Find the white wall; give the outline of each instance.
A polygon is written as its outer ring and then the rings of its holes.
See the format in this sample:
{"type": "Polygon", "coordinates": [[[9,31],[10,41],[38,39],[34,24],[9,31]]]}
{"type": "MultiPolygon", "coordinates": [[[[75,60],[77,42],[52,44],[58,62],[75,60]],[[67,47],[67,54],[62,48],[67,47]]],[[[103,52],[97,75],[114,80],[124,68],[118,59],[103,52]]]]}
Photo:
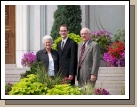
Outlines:
{"type": "Polygon", "coordinates": [[[91,5],[90,8],[90,27],[91,31],[106,30],[111,34],[111,36],[116,33],[118,29],[124,29],[125,27],[125,6],[123,5],[91,5]]]}

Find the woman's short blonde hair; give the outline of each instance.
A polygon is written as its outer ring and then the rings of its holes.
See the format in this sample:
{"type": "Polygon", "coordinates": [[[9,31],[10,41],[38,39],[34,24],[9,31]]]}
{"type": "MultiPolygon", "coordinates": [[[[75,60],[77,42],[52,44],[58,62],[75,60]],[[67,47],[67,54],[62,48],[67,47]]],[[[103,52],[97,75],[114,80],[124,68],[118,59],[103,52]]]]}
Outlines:
{"type": "Polygon", "coordinates": [[[53,44],[53,40],[51,36],[50,35],[46,35],[42,38],[42,42],[44,45],[44,40],[48,39],[51,40],[52,45],[53,44]]]}

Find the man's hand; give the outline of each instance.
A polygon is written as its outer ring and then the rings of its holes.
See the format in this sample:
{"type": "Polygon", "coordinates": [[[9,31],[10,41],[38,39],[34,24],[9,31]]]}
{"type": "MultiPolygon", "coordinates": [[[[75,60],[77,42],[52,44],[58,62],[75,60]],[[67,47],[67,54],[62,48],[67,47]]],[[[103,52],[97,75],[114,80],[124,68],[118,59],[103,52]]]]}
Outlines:
{"type": "Polygon", "coordinates": [[[91,75],[90,79],[91,81],[95,81],[96,80],[96,76],[95,75],[91,75]]]}
{"type": "Polygon", "coordinates": [[[73,79],[73,75],[69,75],[69,79],[72,80],[73,79]]]}

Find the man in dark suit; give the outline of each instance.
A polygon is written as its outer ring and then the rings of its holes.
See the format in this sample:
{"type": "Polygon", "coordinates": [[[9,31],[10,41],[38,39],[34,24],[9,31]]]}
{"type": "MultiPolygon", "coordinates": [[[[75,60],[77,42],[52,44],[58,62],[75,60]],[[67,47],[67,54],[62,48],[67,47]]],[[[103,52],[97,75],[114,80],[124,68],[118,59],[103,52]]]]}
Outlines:
{"type": "Polygon", "coordinates": [[[81,37],[83,41],[84,42],[81,42],[78,46],[78,59],[77,74],[77,78],[79,87],[81,87],[87,84],[87,83],[91,83],[94,87],[97,79],[98,73],[98,72],[100,64],[100,48],[98,44],[96,42],[92,41],[90,30],[87,28],[83,28],[80,32],[81,37]]]}
{"type": "Polygon", "coordinates": [[[67,78],[71,79],[71,85],[74,85],[75,83],[75,76],[77,68],[77,43],[71,39],[69,38],[68,37],[68,32],[69,34],[68,27],[65,25],[61,25],[59,29],[59,34],[60,34],[62,38],[62,42],[61,40],[57,45],[57,47],[59,54],[59,70],[61,73],[63,77],[69,77],[67,78]]]}

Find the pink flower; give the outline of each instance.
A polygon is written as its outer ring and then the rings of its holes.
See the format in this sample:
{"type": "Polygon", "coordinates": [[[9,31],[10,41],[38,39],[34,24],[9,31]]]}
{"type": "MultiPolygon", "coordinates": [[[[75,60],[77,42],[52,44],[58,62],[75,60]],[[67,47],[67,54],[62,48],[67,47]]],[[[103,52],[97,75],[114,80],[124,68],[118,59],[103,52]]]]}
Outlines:
{"type": "Polygon", "coordinates": [[[98,88],[93,92],[97,95],[110,95],[108,91],[106,89],[98,88]]]}
{"type": "Polygon", "coordinates": [[[5,95],[8,95],[8,92],[5,92],[5,95]]]}
{"type": "Polygon", "coordinates": [[[66,84],[67,83],[63,81],[62,84],[66,84]]]}
{"type": "Polygon", "coordinates": [[[66,81],[67,79],[67,77],[63,77],[65,78],[62,80],[66,81]]]}
{"type": "Polygon", "coordinates": [[[30,64],[34,63],[36,55],[34,54],[32,53],[34,52],[30,52],[28,53],[24,53],[23,58],[21,60],[21,65],[23,66],[27,66],[25,65],[30,64]]]}
{"type": "Polygon", "coordinates": [[[70,77],[70,81],[74,78],[70,77]]]}

